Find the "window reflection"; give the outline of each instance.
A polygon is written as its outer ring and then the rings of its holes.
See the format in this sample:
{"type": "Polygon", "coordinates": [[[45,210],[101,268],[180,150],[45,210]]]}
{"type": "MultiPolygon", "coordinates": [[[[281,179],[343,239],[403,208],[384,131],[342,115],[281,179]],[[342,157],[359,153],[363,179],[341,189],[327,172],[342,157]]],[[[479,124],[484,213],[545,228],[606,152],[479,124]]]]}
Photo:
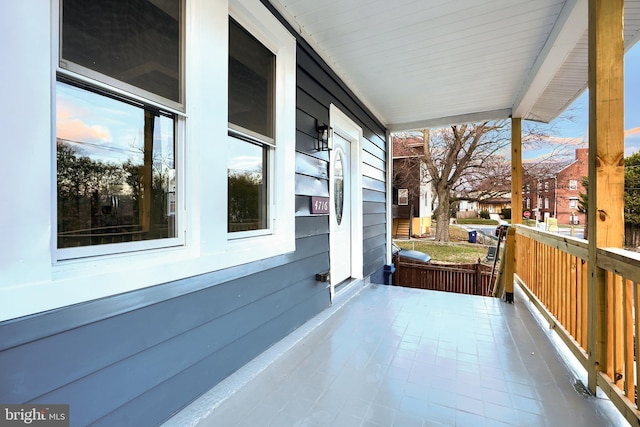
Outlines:
{"type": "Polygon", "coordinates": [[[264,173],[266,169],[266,155],[268,148],[249,143],[242,140],[230,137],[229,142],[228,173],[228,231],[232,232],[267,229],[267,196],[266,177],[264,173]]]}
{"type": "MultiPolygon", "coordinates": [[[[72,68],[78,71],[73,64],[180,103],[180,64],[181,0],[152,1],[148,0],[62,0],[61,64],[62,68],[72,68]]],[[[85,70],[79,71],[86,75],[85,70]]],[[[91,75],[101,80],[99,76],[91,75]]]]}
{"type": "Polygon", "coordinates": [[[174,117],[124,102],[59,81],[56,88],[57,206],[57,224],[58,248],[74,247],[175,237],[175,217],[176,175],[174,159],[174,117]]]}

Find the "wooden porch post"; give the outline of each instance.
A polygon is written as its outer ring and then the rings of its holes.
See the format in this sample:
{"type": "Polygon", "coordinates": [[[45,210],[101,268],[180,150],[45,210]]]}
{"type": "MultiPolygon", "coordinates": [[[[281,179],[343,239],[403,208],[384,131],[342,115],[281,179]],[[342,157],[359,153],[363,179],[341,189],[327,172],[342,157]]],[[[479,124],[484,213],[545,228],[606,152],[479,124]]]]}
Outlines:
{"type": "Polygon", "coordinates": [[[607,332],[612,326],[607,320],[607,304],[606,273],[597,267],[597,247],[622,247],[624,240],[623,200],[624,190],[624,161],[623,66],[624,44],[622,35],[624,0],[589,0],[589,76],[589,183],[588,216],[589,256],[588,307],[588,337],[587,350],[589,357],[589,389],[595,394],[598,372],[607,368],[607,332]]]}
{"type": "Polygon", "coordinates": [[[511,186],[512,224],[522,224],[522,182],[523,178],[522,161],[522,141],[521,118],[511,118],[512,130],[511,146],[512,182],[511,186]]]}
{"type": "MultiPolygon", "coordinates": [[[[511,218],[512,224],[522,224],[522,141],[521,118],[511,118],[511,164],[512,168],[511,172],[511,218]]],[[[513,302],[514,292],[514,276],[517,261],[515,248],[516,242],[515,232],[510,229],[507,235],[505,255],[506,259],[505,280],[505,300],[508,302],[513,302]]]]}

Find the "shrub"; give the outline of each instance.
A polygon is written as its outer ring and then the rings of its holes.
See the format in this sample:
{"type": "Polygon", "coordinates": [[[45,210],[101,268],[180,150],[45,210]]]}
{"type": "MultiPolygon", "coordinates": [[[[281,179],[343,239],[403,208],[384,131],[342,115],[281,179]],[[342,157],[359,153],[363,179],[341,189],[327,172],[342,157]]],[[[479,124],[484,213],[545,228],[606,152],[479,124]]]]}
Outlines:
{"type": "Polygon", "coordinates": [[[501,212],[502,215],[505,220],[513,218],[512,217],[512,209],[510,208],[503,208],[501,212]]]}
{"type": "Polygon", "coordinates": [[[482,218],[480,219],[466,218],[468,219],[457,219],[456,223],[459,224],[480,224],[493,225],[497,225],[498,221],[491,219],[486,219],[482,218]]]}
{"type": "Polygon", "coordinates": [[[489,219],[490,217],[490,213],[487,211],[485,210],[483,210],[479,212],[480,218],[485,219],[489,219]]]}

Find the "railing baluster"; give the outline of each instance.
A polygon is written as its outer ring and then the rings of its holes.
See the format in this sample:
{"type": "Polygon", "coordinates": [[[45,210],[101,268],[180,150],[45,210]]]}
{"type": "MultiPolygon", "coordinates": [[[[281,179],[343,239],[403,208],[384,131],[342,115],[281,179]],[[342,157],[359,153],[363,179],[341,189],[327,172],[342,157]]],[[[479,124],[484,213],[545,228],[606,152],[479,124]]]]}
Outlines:
{"type": "Polygon", "coordinates": [[[634,393],[635,380],[633,373],[633,333],[633,316],[632,312],[633,302],[633,286],[631,280],[624,280],[624,315],[624,353],[623,357],[624,369],[624,388],[625,394],[631,401],[635,402],[634,393]]]}
{"type": "MultiPolygon", "coordinates": [[[[638,407],[637,387],[640,382],[640,357],[638,357],[638,352],[640,349],[640,304],[638,288],[640,284],[633,281],[633,306],[635,315],[634,318],[634,334],[633,365],[635,367],[634,384],[634,393],[629,395],[630,400],[635,404],[636,408],[638,407]]],[[[628,364],[632,365],[631,360],[628,364]]]]}

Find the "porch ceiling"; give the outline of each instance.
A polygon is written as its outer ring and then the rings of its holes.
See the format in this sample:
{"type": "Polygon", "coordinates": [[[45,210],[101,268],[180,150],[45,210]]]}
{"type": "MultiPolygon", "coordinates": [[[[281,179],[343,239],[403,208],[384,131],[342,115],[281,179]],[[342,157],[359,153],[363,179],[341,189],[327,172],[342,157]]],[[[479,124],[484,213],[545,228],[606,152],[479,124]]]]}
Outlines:
{"type": "MultiPolygon", "coordinates": [[[[496,0],[480,2],[473,0],[322,0],[270,0],[273,4],[305,38],[382,122],[392,130],[409,130],[477,120],[505,118],[511,115],[546,122],[556,117],[587,87],[587,0],[496,0]]],[[[640,0],[625,0],[625,41],[627,50],[640,38],[640,0]]]]}

